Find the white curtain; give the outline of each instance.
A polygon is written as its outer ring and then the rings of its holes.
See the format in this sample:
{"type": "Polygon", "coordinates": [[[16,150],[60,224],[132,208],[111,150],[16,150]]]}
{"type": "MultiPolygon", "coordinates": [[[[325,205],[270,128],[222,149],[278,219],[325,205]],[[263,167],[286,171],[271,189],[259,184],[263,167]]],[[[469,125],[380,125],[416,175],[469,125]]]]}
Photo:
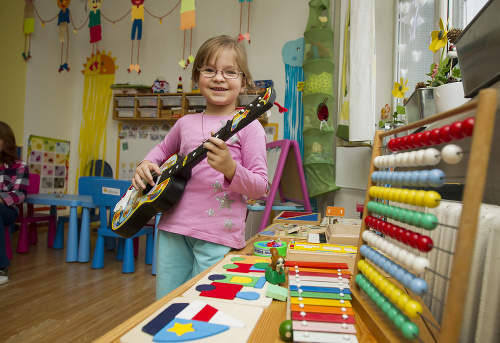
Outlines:
{"type": "Polygon", "coordinates": [[[369,141],[373,140],[375,129],[375,74],[376,66],[375,43],[375,0],[352,0],[341,2],[341,20],[340,57],[339,64],[342,69],[339,82],[340,86],[338,132],[340,137],[351,142],[369,141]]]}

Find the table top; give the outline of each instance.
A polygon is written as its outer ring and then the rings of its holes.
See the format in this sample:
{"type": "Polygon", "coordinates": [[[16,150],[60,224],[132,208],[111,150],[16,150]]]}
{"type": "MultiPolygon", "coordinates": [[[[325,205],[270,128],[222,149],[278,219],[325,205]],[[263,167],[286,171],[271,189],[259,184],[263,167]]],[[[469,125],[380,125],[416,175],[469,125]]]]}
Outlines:
{"type": "Polygon", "coordinates": [[[25,199],[25,203],[35,204],[54,205],[69,206],[73,206],[96,207],[93,204],[91,195],[65,194],[59,194],[51,193],[49,194],[29,194],[25,199]]]}
{"type": "MultiPolygon", "coordinates": [[[[96,343],[102,343],[106,342],[119,343],[121,337],[157,311],[174,298],[182,296],[183,293],[190,288],[212,270],[213,266],[179,287],[161,299],[155,302],[123,323],[93,342],[96,343]]],[[[273,301],[269,308],[265,309],[250,337],[248,343],[259,343],[266,342],[277,343],[284,342],[279,335],[279,327],[282,321],[286,319],[287,307],[287,302],[273,301]]],[[[257,234],[246,242],[245,248],[238,250],[233,250],[228,254],[253,255],[253,244],[258,241],[272,239],[272,237],[264,237],[257,234]]],[[[358,332],[358,339],[361,338],[360,342],[376,342],[368,329],[361,323],[361,319],[356,314],[356,321],[360,324],[356,324],[358,332]]],[[[284,287],[288,287],[287,283],[284,287]]],[[[288,241],[287,239],[281,239],[288,241]]]]}

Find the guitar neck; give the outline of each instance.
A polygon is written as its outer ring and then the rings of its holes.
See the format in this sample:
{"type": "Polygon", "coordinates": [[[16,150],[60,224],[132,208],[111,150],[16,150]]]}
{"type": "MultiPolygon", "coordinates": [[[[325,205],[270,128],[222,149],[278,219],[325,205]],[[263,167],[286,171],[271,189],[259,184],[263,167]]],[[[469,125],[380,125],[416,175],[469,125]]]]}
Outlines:
{"type": "MultiPolygon", "coordinates": [[[[218,131],[212,136],[226,141],[239,131],[258,118],[270,108],[273,106],[276,95],[273,88],[267,88],[265,92],[261,94],[253,101],[243,109],[241,110],[218,131]]],[[[192,168],[200,162],[206,157],[208,150],[203,145],[206,141],[204,142],[176,164],[182,164],[182,167],[170,168],[170,170],[167,177],[176,176],[186,180],[190,178],[192,168]]]]}

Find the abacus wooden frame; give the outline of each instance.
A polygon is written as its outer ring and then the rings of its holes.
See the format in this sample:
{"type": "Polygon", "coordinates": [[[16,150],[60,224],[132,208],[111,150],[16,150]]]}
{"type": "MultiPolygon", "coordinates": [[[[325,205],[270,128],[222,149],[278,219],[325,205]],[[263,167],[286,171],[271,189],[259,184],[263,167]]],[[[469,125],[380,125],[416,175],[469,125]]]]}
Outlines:
{"type": "MultiPolygon", "coordinates": [[[[369,175],[376,171],[373,162],[374,158],[381,155],[381,148],[383,144],[383,138],[414,129],[476,109],[475,122],[463,194],[463,209],[459,224],[456,246],[445,303],[441,328],[437,331],[432,325],[428,325],[420,318],[414,321],[419,326],[421,339],[426,342],[452,343],[458,342],[465,304],[461,300],[467,292],[467,283],[462,281],[467,279],[471,268],[472,260],[469,256],[474,249],[477,227],[479,208],[483,198],[488,166],[496,112],[497,91],[493,89],[485,89],[480,91],[478,98],[472,100],[459,107],[390,131],[377,131],[374,140],[369,175]]],[[[379,342],[398,342],[405,341],[404,337],[367,296],[354,281],[355,276],[360,272],[357,265],[359,260],[364,259],[358,249],[351,287],[354,309],[362,318],[379,342]]],[[[358,247],[368,243],[362,239],[362,233],[369,228],[364,222],[364,218],[369,215],[366,205],[372,199],[369,194],[369,188],[375,185],[370,178],[368,182],[365,198],[365,204],[358,247]]],[[[428,318],[434,319],[424,304],[424,315],[428,318]]],[[[415,300],[422,301],[419,297],[401,288],[405,292],[410,293],[415,300]]]]}

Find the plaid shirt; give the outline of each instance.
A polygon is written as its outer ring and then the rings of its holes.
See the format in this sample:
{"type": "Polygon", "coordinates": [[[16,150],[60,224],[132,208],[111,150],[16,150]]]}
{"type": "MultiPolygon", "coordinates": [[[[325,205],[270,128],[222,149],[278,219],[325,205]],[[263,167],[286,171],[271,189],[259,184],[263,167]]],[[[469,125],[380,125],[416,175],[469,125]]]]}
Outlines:
{"type": "MultiPolygon", "coordinates": [[[[29,167],[24,161],[17,161],[12,165],[8,166],[7,164],[0,165],[0,196],[7,206],[12,206],[23,202],[27,194],[27,190],[29,179],[29,167]]],[[[14,208],[18,208],[14,206],[14,208]]]]}

